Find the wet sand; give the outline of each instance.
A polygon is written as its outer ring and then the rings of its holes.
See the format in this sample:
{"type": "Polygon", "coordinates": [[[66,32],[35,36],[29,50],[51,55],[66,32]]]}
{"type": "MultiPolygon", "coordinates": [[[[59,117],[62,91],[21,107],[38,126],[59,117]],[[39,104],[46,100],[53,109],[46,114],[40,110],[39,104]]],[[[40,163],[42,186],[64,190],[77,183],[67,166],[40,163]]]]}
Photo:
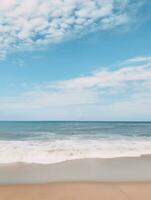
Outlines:
{"type": "Polygon", "coordinates": [[[90,159],[86,159],[72,160],[59,163],[51,164],[31,164],[27,163],[1,164],[0,167],[0,184],[9,184],[32,183],[37,183],[60,182],[65,182],[84,181],[115,182],[119,182],[142,181],[151,181],[151,157],[147,156],[143,156],[141,157],[118,158],[104,159],[96,159],[94,158],[90,159]]]}

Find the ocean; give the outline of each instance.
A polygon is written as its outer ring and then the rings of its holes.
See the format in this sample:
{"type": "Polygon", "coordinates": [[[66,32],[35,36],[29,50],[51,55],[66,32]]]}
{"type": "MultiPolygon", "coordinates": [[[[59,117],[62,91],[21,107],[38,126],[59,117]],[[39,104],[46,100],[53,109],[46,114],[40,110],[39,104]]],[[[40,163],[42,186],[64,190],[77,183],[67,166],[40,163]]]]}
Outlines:
{"type": "Polygon", "coordinates": [[[55,163],[64,161],[68,160],[86,158],[106,158],[123,157],[140,156],[144,154],[151,154],[151,122],[85,122],[51,121],[39,121],[35,122],[0,122],[0,163],[12,163],[16,162],[33,163],[55,163]]]}

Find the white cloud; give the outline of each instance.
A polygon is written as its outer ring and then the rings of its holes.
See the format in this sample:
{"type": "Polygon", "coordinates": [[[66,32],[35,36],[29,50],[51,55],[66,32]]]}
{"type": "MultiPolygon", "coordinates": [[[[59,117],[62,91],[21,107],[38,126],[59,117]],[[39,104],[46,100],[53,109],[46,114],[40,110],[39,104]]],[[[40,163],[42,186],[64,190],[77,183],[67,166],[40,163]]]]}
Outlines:
{"type": "Polygon", "coordinates": [[[120,0],[63,0],[29,0],[31,1],[23,0],[1,0],[0,3],[0,59],[4,59],[7,53],[13,51],[17,51],[30,50],[34,48],[39,48],[49,44],[58,42],[77,36],[85,34],[89,32],[98,30],[109,29],[116,27],[120,25],[124,25],[132,21],[132,11],[131,6],[135,6],[135,10],[137,10],[138,4],[128,0],[118,1],[120,0]]]}
{"type": "Polygon", "coordinates": [[[114,68],[114,70],[101,70],[92,74],[92,75],[68,80],[53,82],[40,85],[13,97],[0,97],[0,119],[14,119],[14,115],[18,119],[47,119],[86,120],[147,120],[151,119],[151,57],[147,57],[138,57],[127,60],[118,64],[118,68],[114,68]]]}
{"type": "Polygon", "coordinates": [[[130,59],[129,59],[122,63],[128,64],[132,64],[130,65],[134,64],[132,65],[137,64],[138,66],[139,62],[141,65],[143,61],[144,62],[146,63],[147,61],[147,65],[149,62],[149,65],[151,61],[151,57],[149,56],[141,56],[137,57],[134,58],[130,59]]]}
{"type": "Polygon", "coordinates": [[[107,87],[111,88],[125,84],[130,83],[132,83],[138,81],[151,81],[151,57],[139,57],[132,59],[126,61],[125,63],[129,63],[130,66],[123,67],[118,69],[110,70],[100,70],[100,71],[89,76],[79,77],[74,79],[57,82],[55,86],[56,87],[64,89],[72,89],[70,90],[76,89],[95,88],[95,87],[100,88],[107,88],[107,87]],[[142,66],[142,61],[145,62],[142,66]],[[135,62],[136,66],[133,66],[135,62]]]}

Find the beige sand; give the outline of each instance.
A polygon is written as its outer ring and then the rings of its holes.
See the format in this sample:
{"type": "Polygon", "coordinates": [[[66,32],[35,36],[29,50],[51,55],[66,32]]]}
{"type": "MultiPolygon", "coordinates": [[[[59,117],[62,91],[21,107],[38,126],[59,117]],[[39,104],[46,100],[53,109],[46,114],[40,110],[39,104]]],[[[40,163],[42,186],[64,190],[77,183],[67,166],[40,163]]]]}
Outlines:
{"type": "Polygon", "coordinates": [[[44,184],[10,185],[1,185],[0,188],[0,200],[151,200],[151,182],[145,182],[113,183],[91,182],[73,182],[69,183],[54,183],[44,184]]]}

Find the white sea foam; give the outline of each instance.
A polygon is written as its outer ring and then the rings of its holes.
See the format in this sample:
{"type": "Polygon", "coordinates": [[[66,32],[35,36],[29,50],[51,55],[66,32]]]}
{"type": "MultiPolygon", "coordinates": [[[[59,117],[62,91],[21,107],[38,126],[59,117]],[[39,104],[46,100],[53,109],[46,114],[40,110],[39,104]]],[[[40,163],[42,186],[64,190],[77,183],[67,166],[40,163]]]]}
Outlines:
{"type": "Polygon", "coordinates": [[[139,139],[135,140],[125,139],[109,140],[105,139],[95,140],[82,140],[76,139],[72,140],[70,139],[68,140],[64,140],[46,141],[48,142],[42,141],[0,141],[0,163],[11,163],[15,162],[36,163],[54,163],[61,162],[67,160],[77,159],[84,158],[107,158],[120,157],[135,156],[139,156],[143,154],[151,154],[151,139],[139,139]]]}

